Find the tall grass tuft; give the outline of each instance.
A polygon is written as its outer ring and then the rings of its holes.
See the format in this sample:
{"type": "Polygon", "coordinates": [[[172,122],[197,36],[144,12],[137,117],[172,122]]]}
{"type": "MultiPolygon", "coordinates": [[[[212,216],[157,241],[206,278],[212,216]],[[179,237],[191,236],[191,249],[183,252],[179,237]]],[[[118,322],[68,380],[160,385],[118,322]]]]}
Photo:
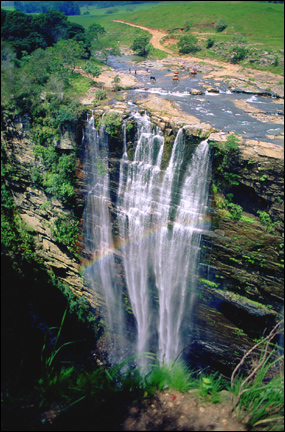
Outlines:
{"type": "Polygon", "coordinates": [[[284,331],[282,328],[283,320],[274,327],[274,328],[268,336],[256,344],[243,358],[232,374],[233,409],[237,411],[238,416],[253,430],[262,430],[279,431],[284,430],[284,349],[270,342],[284,331]],[[238,377],[237,373],[240,367],[244,362],[246,357],[251,358],[252,365],[250,373],[245,377],[238,377]]]}

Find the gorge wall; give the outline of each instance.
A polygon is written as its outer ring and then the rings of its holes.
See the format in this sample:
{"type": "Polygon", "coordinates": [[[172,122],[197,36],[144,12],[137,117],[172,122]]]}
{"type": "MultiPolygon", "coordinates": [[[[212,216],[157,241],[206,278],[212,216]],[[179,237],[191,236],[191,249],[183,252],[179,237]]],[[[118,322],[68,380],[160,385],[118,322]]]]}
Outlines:
{"type": "MultiPolygon", "coordinates": [[[[186,119],[172,117],[149,110],[151,121],[160,127],[165,141],[165,148],[162,157],[162,167],[166,169],[178,129],[182,127],[186,152],[207,137],[211,150],[212,175],[210,188],[209,229],[202,232],[197,294],[193,311],[193,331],[188,345],[184,351],[194,364],[208,366],[228,372],[253,341],[269,331],[282,314],[283,302],[284,199],[283,182],[284,174],[282,149],[271,144],[259,142],[241,142],[238,150],[225,147],[226,136],[215,133],[208,125],[190,123],[186,119]]],[[[14,165],[17,176],[9,180],[9,187],[12,191],[19,215],[34,238],[37,252],[51,271],[79,297],[84,296],[98,313],[104,308],[103,299],[91,292],[80,273],[80,264],[86,265],[91,258],[82,250],[83,262],[54,236],[51,224],[59,217],[68,217],[74,212],[31,182],[31,168],[37,164],[32,148],[33,144],[24,118],[10,123],[6,122],[3,134],[7,156],[14,165]]],[[[110,212],[113,240],[116,244],[118,218],[115,203],[119,185],[119,167],[125,144],[129,159],[133,158],[136,129],[134,120],[130,116],[130,110],[127,104],[117,104],[114,109],[107,108],[94,110],[95,123],[100,121],[104,110],[113,113],[119,120],[115,129],[109,128],[108,170],[110,181],[110,212]],[[126,137],[124,142],[122,125],[126,121],[126,137]]],[[[77,162],[78,188],[78,203],[83,204],[86,192],[83,180],[85,175],[79,152],[77,162]]],[[[76,139],[65,136],[60,152],[66,152],[74,150],[76,139]]],[[[123,277],[118,272],[119,285],[123,289],[123,277]]],[[[129,321],[133,322],[133,316],[129,314],[129,321]]],[[[143,113],[146,107],[141,107],[143,113]]]]}

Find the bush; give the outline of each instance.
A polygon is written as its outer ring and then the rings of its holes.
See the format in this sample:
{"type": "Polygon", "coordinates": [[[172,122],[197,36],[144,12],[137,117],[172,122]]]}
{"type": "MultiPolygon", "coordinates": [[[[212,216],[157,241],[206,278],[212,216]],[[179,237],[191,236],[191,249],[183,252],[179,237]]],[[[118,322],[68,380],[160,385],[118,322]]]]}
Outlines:
{"type": "Polygon", "coordinates": [[[266,227],[268,232],[270,232],[274,231],[274,228],[276,224],[277,223],[273,222],[269,214],[265,211],[258,210],[257,213],[259,217],[261,224],[265,226],[266,227]]]}
{"type": "Polygon", "coordinates": [[[219,19],[215,24],[215,26],[214,26],[217,31],[217,32],[221,32],[224,31],[227,26],[227,25],[224,19],[219,19]]]}
{"type": "Polygon", "coordinates": [[[225,148],[228,150],[238,150],[239,146],[241,142],[237,135],[235,134],[229,134],[226,140],[225,144],[225,148]]]}
{"type": "Polygon", "coordinates": [[[237,220],[241,219],[241,216],[243,209],[241,206],[233,203],[228,203],[228,208],[230,212],[233,219],[237,220]]]}
{"type": "Polygon", "coordinates": [[[198,39],[193,35],[182,35],[184,36],[180,36],[180,38],[177,44],[180,53],[186,54],[190,53],[194,53],[200,50],[200,47],[196,44],[198,43],[198,39]]]}
{"type": "Polygon", "coordinates": [[[104,119],[104,122],[106,126],[106,132],[110,135],[116,136],[118,133],[121,129],[122,123],[120,115],[114,112],[110,112],[112,113],[107,113],[104,119]]]}
{"type": "Polygon", "coordinates": [[[52,229],[52,235],[54,236],[55,240],[68,247],[69,251],[74,251],[79,233],[78,222],[73,220],[69,217],[61,217],[54,222],[54,226],[52,229]]]}
{"type": "Polygon", "coordinates": [[[231,59],[231,63],[235,64],[239,62],[245,58],[248,53],[248,50],[244,47],[234,46],[232,50],[232,51],[234,54],[232,58],[231,59]]]}
{"type": "Polygon", "coordinates": [[[95,92],[96,100],[98,100],[98,101],[106,99],[107,95],[106,96],[106,91],[105,91],[101,89],[100,89],[95,92]]]}
{"type": "Polygon", "coordinates": [[[98,77],[101,73],[101,71],[99,67],[93,64],[89,61],[87,61],[84,66],[83,68],[85,72],[89,73],[96,77],[98,77]]]}
{"type": "Polygon", "coordinates": [[[206,47],[207,49],[211,48],[214,44],[215,43],[214,39],[210,38],[208,38],[206,47]]]}

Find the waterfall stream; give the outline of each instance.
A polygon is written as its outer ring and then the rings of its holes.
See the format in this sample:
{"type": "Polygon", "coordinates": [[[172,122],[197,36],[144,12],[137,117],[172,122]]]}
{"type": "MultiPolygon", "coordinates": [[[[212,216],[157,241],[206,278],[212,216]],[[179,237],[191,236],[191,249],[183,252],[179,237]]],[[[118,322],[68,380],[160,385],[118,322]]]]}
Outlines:
{"type": "MultiPolygon", "coordinates": [[[[201,233],[205,227],[208,199],[209,153],[207,141],[202,141],[193,152],[192,156],[186,161],[184,132],[183,128],[179,129],[173,145],[167,169],[162,171],[161,166],[164,149],[164,138],[160,129],[152,124],[148,116],[135,113],[133,117],[137,125],[137,135],[134,156],[132,161],[128,159],[126,136],[126,123],[123,124],[123,150],[119,165],[117,200],[115,204],[120,247],[115,252],[112,236],[112,225],[108,210],[111,205],[108,170],[103,169],[107,163],[108,139],[103,126],[100,131],[94,129],[93,116],[89,121],[85,137],[89,149],[86,161],[87,188],[88,192],[84,216],[85,232],[85,249],[94,261],[85,272],[86,276],[94,290],[106,303],[105,319],[110,331],[117,335],[114,339],[113,359],[118,360],[120,341],[127,337],[127,327],[123,304],[123,291],[118,281],[115,255],[119,259],[122,270],[127,297],[135,320],[135,346],[129,352],[155,352],[161,362],[168,362],[175,359],[184,345],[183,327],[190,326],[198,269],[201,233]]],[[[145,364],[147,360],[140,360],[140,364],[145,364]]]]}

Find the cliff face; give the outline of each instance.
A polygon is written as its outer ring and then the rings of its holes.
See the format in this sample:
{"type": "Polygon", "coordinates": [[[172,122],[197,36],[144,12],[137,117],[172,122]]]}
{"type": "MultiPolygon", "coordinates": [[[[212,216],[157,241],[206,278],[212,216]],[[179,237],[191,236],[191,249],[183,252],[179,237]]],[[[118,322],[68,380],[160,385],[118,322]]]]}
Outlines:
{"type": "MultiPolygon", "coordinates": [[[[253,344],[253,340],[265,334],[279,318],[283,305],[284,194],[283,187],[284,169],[282,148],[271,144],[251,141],[241,143],[237,152],[225,150],[225,136],[213,132],[209,125],[187,123],[187,119],[162,116],[153,111],[152,120],[161,127],[164,134],[166,151],[163,162],[166,166],[177,129],[183,121],[186,146],[190,146],[207,137],[212,148],[212,167],[211,208],[211,229],[203,233],[200,263],[200,272],[191,341],[185,352],[195,362],[230,371],[237,359],[253,344]]],[[[14,166],[18,176],[8,185],[12,192],[20,217],[34,237],[37,253],[43,260],[47,268],[52,271],[59,280],[68,285],[78,297],[84,296],[96,308],[96,300],[80,276],[80,262],[67,246],[57,240],[52,227],[58,218],[68,218],[74,212],[53,196],[31,183],[31,169],[39,164],[34,157],[33,144],[26,121],[18,119],[15,123],[7,123],[3,133],[3,137],[8,158],[14,166]]],[[[111,201],[115,202],[118,185],[118,160],[122,153],[122,138],[121,127],[110,137],[109,169],[111,184],[111,201]]],[[[77,159],[78,189],[77,204],[84,204],[82,160],[77,159]]],[[[67,152],[74,147],[74,140],[65,135],[62,144],[57,144],[58,152],[67,152]]],[[[129,119],[130,126],[127,133],[127,149],[130,158],[133,151],[133,138],[135,131],[129,119]]],[[[129,113],[127,105],[122,104],[115,109],[122,121],[129,113]]],[[[110,209],[113,222],[113,233],[116,238],[116,211],[111,202],[110,209]]],[[[97,118],[101,118],[102,110],[98,110],[97,118]]]]}
{"type": "MultiPolygon", "coordinates": [[[[16,117],[13,121],[8,119],[4,125],[2,133],[3,144],[5,148],[5,152],[10,165],[17,175],[6,181],[7,187],[11,190],[17,211],[23,223],[24,228],[32,235],[34,241],[35,253],[44,263],[46,269],[56,276],[63,284],[67,284],[77,296],[82,296],[84,289],[82,278],[79,272],[80,268],[79,260],[69,249],[67,245],[57,240],[54,229],[56,220],[70,219],[75,214],[71,210],[52,194],[47,192],[42,188],[37,186],[34,181],[33,174],[33,169],[36,168],[44,175],[44,168],[35,155],[33,149],[34,143],[29,130],[29,119],[24,117],[16,117]]],[[[75,137],[68,138],[66,133],[60,142],[56,144],[59,152],[64,151],[74,151],[75,145],[75,137]]]]}
{"type": "Polygon", "coordinates": [[[212,145],[213,169],[211,195],[211,208],[212,230],[203,234],[201,262],[201,276],[199,290],[200,299],[196,313],[196,338],[194,351],[197,358],[211,358],[213,363],[221,363],[230,369],[233,359],[240,357],[241,353],[257,339],[268,332],[275,322],[282,317],[283,304],[284,264],[284,187],[283,183],[284,173],[283,148],[271,144],[253,141],[245,141],[239,147],[239,151],[232,162],[220,169],[221,163],[219,149],[224,146],[225,138],[212,133],[209,138],[209,144],[212,145]],[[233,212],[237,209],[242,212],[239,216],[233,212]]]}

